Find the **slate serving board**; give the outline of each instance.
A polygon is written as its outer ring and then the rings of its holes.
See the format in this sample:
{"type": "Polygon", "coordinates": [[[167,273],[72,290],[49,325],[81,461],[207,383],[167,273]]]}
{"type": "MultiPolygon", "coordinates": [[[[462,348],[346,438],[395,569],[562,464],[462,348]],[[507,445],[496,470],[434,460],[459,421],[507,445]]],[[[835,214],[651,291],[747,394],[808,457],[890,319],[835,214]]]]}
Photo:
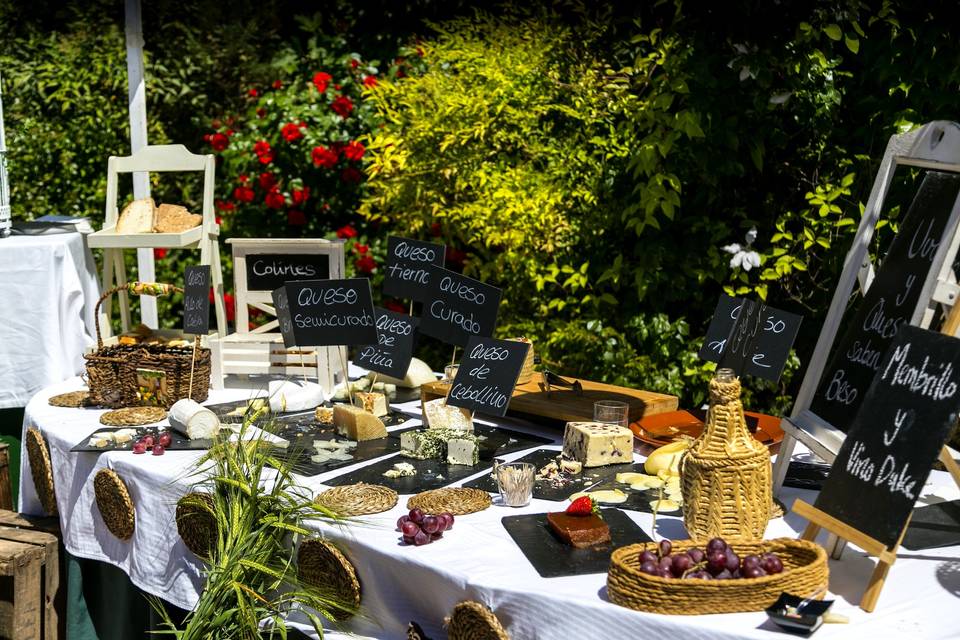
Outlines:
{"type": "Polygon", "coordinates": [[[618,509],[601,509],[602,517],[610,528],[611,542],[585,549],[577,549],[561,541],[548,526],[546,514],[530,514],[502,517],[502,524],[541,577],[547,578],[598,573],[606,573],[609,569],[611,552],[616,548],[631,544],[651,541],[648,535],[624,513],[618,509]]]}
{"type": "MultiPolygon", "coordinates": [[[[489,472],[490,464],[482,463],[475,466],[451,465],[439,460],[421,460],[399,456],[393,456],[383,460],[376,461],[366,466],[353,470],[346,474],[325,481],[327,485],[336,486],[354,484],[360,482],[383,485],[391,488],[401,494],[414,494],[424,491],[444,487],[481,472],[489,472]],[[416,475],[396,478],[389,478],[382,475],[385,471],[393,468],[394,463],[409,462],[416,470],[416,475]]],[[[399,449],[399,439],[395,439],[397,445],[399,449]]]]}
{"type": "Polygon", "coordinates": [[[550,438],[532,435],[504,428],[479,425],[474,425],[474,433],[485,438],[481,441],[479,455],[482,460],[489,460],[493,457],[527,449],[552,442],[550,438]]]}
{"type": "MultiPolygon", "coordinates": [[[[92,452],[99,453],[122,450],[132,451],[132,446],[138,438],[149,433],[156,437],[161,431],[168,431],[172,438],[171,444],[165,449],[169,451],[180,450],[208,450],[214,442],[210,439],[201,439],[191,440],[177,430],[167,427],[159,428],[155,426],[148,427],[105,427],[95,430],[70,450],[74,452],[92,452]],[[126,428],[137,429],[137,434],[132,440],[120,445],[112,443],[105,447],[100,448],[87,445],[94,433],[111,432],[126,428]]],[[[149,450],[145,455],[152,455],[149,450]]]]}
{"type": "Polygon", "coordinates": [[[347,439],[335,435],[333,430],[325,433],[305,435],[291,442],[288,448],[287,459],[294,459],[293,472],[303,476],[314,476],[338,468],[370,460],[399,451],[400,447],[399,437],[389,436],[385,438],[358,442],[356,447],[349,452],[354,456],[352,460],[332,460],[322,463],[315,462],[310,458],[316,453],[312,442],[317,439],[347,441],[347,439]]]}
{"type": "MultiPolygon", "coordinates": [[[[625,502],[612,505],[616,508],[649,513],[653,513],[651,502],[657,500],[660,496],[660,489],[633,490],[630,485],[616,482],[615,476],[609,476],[585,489],[589,491],[616,489],[624,492],[628,498],[625,502]]],[[[658,511],[658,517],[682,517],[682,508],[675,511],[658,511]]],[[[618,471],[617,474],[626,471],[644,473],[643,463],[634,463],[631,468],[618,471]]],[[[664,492],[663,499],[669,499],[664,492]]]]}
{"type": "MultiPolygon", "coordinates": [[[[228,424],[241,423],[243,419],[242,415],[232,416],[226,415],[239,407],[245,407],[252,399],[261,399],[266,400],[266,396],[255,396],[257,397],[247,399],[215,404],[205,405],[204,406],[214,412],[219,418],[222,423],[228,424]]],[[[264,416],[269,417],[269,413],[264,416]]]]}
{"type": "MultiPolygon", "coordinates": [[[[533,492],[534,498],[556,501],[566,500],[571,495],[607,478],[612,478],[616,473],[633,471],[633,464],[623,464],[603,467],[585,468],[582,473],[575,476],[563,475],[568,481],[559,486],[555,486],[548,480],[536,480],[533,492]]],[[[537,449],[514,461],[532,463],[538,470],[556,458],[561,453],[555,450],[537,449]]],[[[488,473],[463,485],[484,490],[494,494],[499,492],[495,479],[488,473]]]]}
{"type": "Polygon", "coordinates": [[[960,500],[954,500],[920,507],[913,510],[912,517],[901,545],[908,550],[920,550],[938,548],[960,544],[960,500]]]}

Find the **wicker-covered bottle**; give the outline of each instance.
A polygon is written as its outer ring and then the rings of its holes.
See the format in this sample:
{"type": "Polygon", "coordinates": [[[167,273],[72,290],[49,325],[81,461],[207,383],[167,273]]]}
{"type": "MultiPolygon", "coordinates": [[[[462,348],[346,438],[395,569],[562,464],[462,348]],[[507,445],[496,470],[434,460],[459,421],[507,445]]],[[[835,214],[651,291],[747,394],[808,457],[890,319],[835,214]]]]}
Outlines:
{"type": "Polygon", "coordinates": [[[771,462],[768,449],[751,435],[746,425],[740,399],[741,389],[739,381],[731,369],[719,369],[709,384],[710,406],[704,431],[696,440],[681,461],[681,467],[684,521],[690,538],[694,540],[706,540],[713,537],[736,538],[745,540],[762,539],[770,516],[772,497],[771,462]]]}

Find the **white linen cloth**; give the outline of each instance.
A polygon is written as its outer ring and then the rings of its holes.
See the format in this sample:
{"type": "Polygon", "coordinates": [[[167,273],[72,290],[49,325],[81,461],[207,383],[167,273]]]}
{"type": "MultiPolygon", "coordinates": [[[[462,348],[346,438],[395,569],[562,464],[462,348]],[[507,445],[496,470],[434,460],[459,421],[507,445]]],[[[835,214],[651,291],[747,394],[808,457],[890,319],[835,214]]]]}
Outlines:
{"type": "MultiPolygon", "coordinates": [[[[453,529],[440,540],[420,548],[401,545],[394,521],[406,512],[403,496],[390,512],[362,517],[362,522],[344,527],[317,522],[313,527],[340,544],[357,569],[362,591],[362,615],[344,624],[343,631],[370,638],[404,638],[408,620],[417,620],[432,637],[443,638],[442,620],[459,600],[475,599],[491,607],[514,639],[543,638],[601,639],[662,637],[707,640],[742,638],[785,638],[762,612],[698,616],[667,616],[637,612],[613,605],[606,599],[605,573],[548,579],[541,578],[501,525],[502,516],[559,510],[564,504],[536,499],[526,508],[513,509],[495,505],[485,511],[457,518],[453,529]]],[[[70,554],[112,563],[124,570],[138,587],[187,609],[197,601],[202,565],[185,549],[174,524],[175,501],[187,491],[191,480],[184,475],[200,453],[171,451],[162,457],[136,456],[128,452],[70,453],[69,449],[98,427],[99,410],[49,407],[47,397],[80,387],[78,378],[44,390],[27,407],[24,423],[40,427],[50,446],[64,542],[70,554]],[[122,543],[106,531],[93,499],[92,480],[98,468],[113,467],[127,483],[136,507],[136,529],[132,540],[122,543]]],[[[831,598],[836,598],[833,611],[850,617],[850,625],[825,625],[815,634],[817,639],[957,638],[956,598],[960,597],[960,546],[917,552],[902,550],[889,575],[875,613],[867,614],[857,606],[875,562],[850,545],[839,560],[831,560],[831,598]]],[[[920,495],[955,500],[960,493],[945,472],[934,472],[920,495]]],[[[42,513],[29,475],[29,460],[22,456],[20,502],[26,513],[42,513]]],[[[766,537],[797,537],[807,523],[792,515],[771,522],[766,537]]],[[[685,536],[680,518],[659,516],[656,537],[678,538],[685,536]]],[[[322,482],[367,462],[301,480],[316,492],[326,487],[322,482]]],[[[560,433],[506,418],[498,424],[560,438],[560,433]]],[[[245,398],[246,391],[212,391],[209,403],[245,398]]],[[[652,515],[625,510],[646,531],[651,534],[652,515]]],[[[787,489],[783,497],[788,506],[796,497],[813,498],[813,492],[787,489]]],[[[525,451],[504,458],[521,458],[525,451]]]]}
{"type": "Polygon", "coordinates": [[[93,344],[95,334],[94,309],[99,293],[94,261],[80,232],[47,235],[13,236],[0,240],[0,307],[3,311],[3,320],[0,324],[0,408],[21,407],[43,387],[79,374],[84,368],[83,352],[93,344]]]}

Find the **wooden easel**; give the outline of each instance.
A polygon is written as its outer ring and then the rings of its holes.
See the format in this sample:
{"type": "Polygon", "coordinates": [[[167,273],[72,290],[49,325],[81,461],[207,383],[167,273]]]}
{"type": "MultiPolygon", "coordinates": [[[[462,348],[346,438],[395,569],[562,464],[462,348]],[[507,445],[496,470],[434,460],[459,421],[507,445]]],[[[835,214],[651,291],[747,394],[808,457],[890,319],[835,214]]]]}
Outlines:
{"type": "MultiPolygon", "coordinates": [[[[844,433],[812,412],[810,408],[829,358],[854,286],[859,282],[861,292],[866,292],[873,280],[873,266],[869,260],[868,247],[882,211],[885,198],[898,165],[960,173],[960,124],[946,121],[935,121],[906,134],[892,136],[889,140],[854,241],[845,259],[844,267],[790,416],[780,420],[784,435],[773,471],[773,493],[779,495],[797,441],[801,442],[816,455],[831,464],[845,439],[844,433]]],[[[949,310],[951,318],[960,294],[960,286],[951,268],[960,244],[960,200],[954,206],[950,219],[930,268],[910,323],[927,328],[932,321],[938,304],[949,310]]],[[[940,458],[960,485],[960,468],[945,448],[940,458]]],[[[956,336],[960,327],[960,319],[948,319],[942,332],[956,336]]]]}

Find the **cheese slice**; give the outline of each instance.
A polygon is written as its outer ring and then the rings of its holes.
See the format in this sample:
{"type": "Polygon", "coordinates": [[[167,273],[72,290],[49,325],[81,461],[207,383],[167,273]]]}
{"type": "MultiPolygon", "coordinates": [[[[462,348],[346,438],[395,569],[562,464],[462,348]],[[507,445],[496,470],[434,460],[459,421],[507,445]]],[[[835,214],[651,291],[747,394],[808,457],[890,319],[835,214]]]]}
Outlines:
{"type": "Polygon", "coordinates": [[[447,448],[447,462],[450,464],[473,466],[477,465],[479,460],[479,444],[477,438],[471,434],[464,433],[448,440],[446,444],[447,448]]]}
{"type": "Polygon", "coordinates": [[[446,404],[446,398],[437,398],[422,403],[422,418],[428,428],[452,429],[473,432],[473,424],[468,412],[464,409],[446,404]]]}
{"type": "Polygon", "coordinates": [[[567,422],[563,442],[563,456],[581,462],[585,468],[614,464],[631,463],[633,459],[633,434],[629,429],[616,425],[592,422],[567,422]]]}
{"type": "Polygon", "coordinates": [[[122,211],[115,226],[115,233],[122,234],[152,233],[156,222],[156,208],[152,197],[135,200],[126,206],[122,211]]]}
{"type": "Polygon", "coordinates": [[[315,408],[315,418],[318,423],[328,425],[333,423],[333,415],[334,411],[333,407],[319,406],[315,408]]]}
{"type": "Polygon", "coordinates": [[[385,394],[374,392],[357,392],[353,394],[354,400],[354,404],[378,417],[386,416],[388,413],[388,406],[385,394]]]}
{"type": "Polygon", "coordinates": [[[334,426],[339,434],[352,440],[362,441],[383,438],[387,436],[386,428],[380,419],[359,407],[345,404],[338,404],[334,406],[333,419],[334,426]]]}
{"type": "Polygon", "coordinates": [[[401,433],[401,455],[421,459],[438,459],[445,454],[446,440],[442,430],[411,430],[401,433]]]}

